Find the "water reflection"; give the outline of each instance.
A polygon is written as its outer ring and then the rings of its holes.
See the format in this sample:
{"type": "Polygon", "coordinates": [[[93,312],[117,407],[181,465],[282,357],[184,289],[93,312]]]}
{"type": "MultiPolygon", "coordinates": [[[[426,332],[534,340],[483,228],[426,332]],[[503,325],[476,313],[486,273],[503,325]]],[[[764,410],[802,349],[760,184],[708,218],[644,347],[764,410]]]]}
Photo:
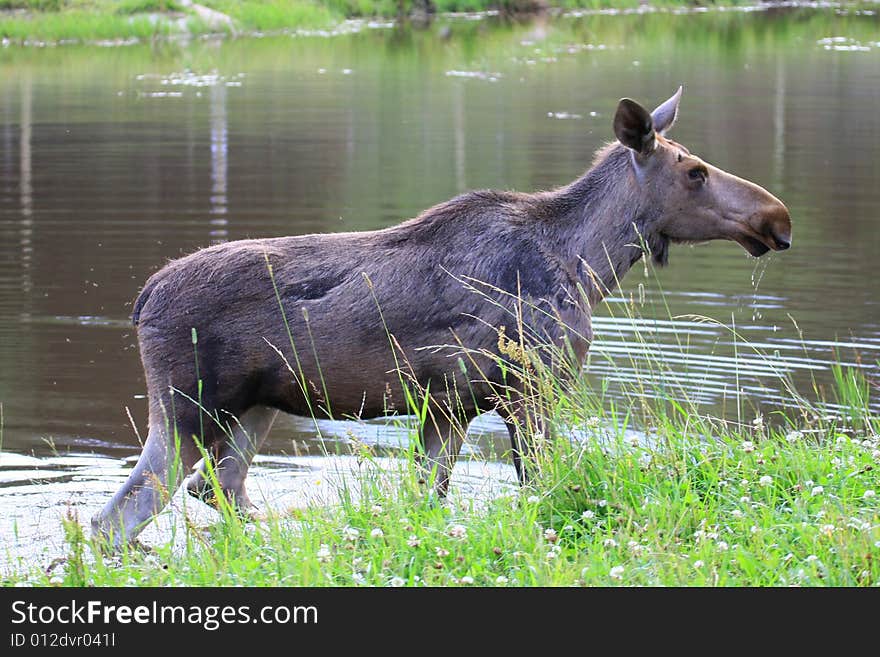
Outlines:
{"type": "Polygon", "coordinates": [[[21,98],[19,151],[20,155],[19,168],[20,201],[21,209],[20,234],[22,281],[22,292],[26,300],[30,296],[33,285],[31,274],[31,265],[33,222],[32,158],[31,151],[32,123],[32,81],[29,74],[22,77],[20,93],[21,98]]]}
{"type": "Polygon", "coordinates": [[[452,94],[452,105],[453,131],[455,143],[455,174],[456,190],[460,193],[467,190],[466,177],[466,139],[465,126],[464,97],[464,84],[458,84],[453,87],[452,94]]]}
{"type": "MultiPolygon", "coordinates": [[[[165,261],[218,240],[385,227],[468,188],[542,189],[569,182],[588,166],[594,150],[611,138],[610,119],[617,99],[627,94],[649,103],[664,99],[683,81],[686,92],[674,137],[720,167],[757,181],[787,201],[794,219],[794,249],[755,263],[731,243],[673,250],[670,267],[646,278],[638,267],[629,274],[620,293],[598,310],[590,375],[613,390],[640,384],[648,394],[688,395],[716,414],[741,401],[749,411],[776,408],[791,396],[785,385],[827,392],[832,359],[860,365],[876,377],[880,343],[880,306],[876,297],[874,263],[880,247],[876,218],[880,172],[880,50],[825,49],[825,38],[847,37],[862,43],[875,42],[879,18],[809,11],[788,15],[745,14],[593,16],[530,25],[456,22],[450,39],[426,29],[389,45],[391,33],[376,30],[332,39],[272,38],[162,48],[5,50],[0,55],[2,174],[0,202],[0,401],[4,408],[3,448],[47,452],[54,446],[128,455],[138,445],[124,409],[143,430],[146,408],[140,363],[128,314],[140,284],[165,261]],[[684,317],[698,314],[735,326],[740,335],[769,353],[765,358],[747,352],[726,328],[684,317]],[[641,318],[633,323],[622,311],[634,301],[641,318]]],[[[307,452],[316,432],[280,422],[269,449],[290,451],[292,436],[307,452]]],[[[479,452],[495,434],[491,427],[473,438],[479,452]]]]}
{"type": "Polygon", "coordinates": [[[774,127],[773,170],[773,180],[776,187],[781,188],[783,181],[785,145],[785,101],[786,95],[785,72],[785,62],[780,54],[776,60],[775,79],[775,91],[773,121],[774,127]]]}
{"type": "Polygon", "coordinates": [[[227,95],[226,86],[220,81],[211,86],[210,97],[211,162],[211,218],[210,223],[212,227],[210,234],[213,243],[225,242],[228,237],[227,222],[227,151],[228,147],[227,128],[227,112],[226,107],[227,95]]]}

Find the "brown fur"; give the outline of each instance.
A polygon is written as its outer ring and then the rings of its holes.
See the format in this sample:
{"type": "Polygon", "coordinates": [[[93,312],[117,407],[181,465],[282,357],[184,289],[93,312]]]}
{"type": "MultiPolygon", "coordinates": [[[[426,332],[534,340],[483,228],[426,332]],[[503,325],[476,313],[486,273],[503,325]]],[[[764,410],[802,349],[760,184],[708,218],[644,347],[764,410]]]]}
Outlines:
{"type": "MultiPolygon", "coordinates": [[[[499,327],[506,326],[506,336],[517,342],[516,297],[525,298],[524,332],[530,341],[570,345],[576,360],[583,360],[591,338],[590,311],[648,249],[657,263],[666,263],[670,241],[733,238],[752,250],[786,247],[791,233],[787,209],[765,190],[711,167],[662,136],[677,112],[677,98],[657,110],[664,126],[645,134],[651,116],[630,100],[614,122],[620,138],[638,151],[615,142],[599,152],[591,168],[573,183],[552,191],[535,193],[473,191],[442,203],[399,225],[376,231],[237,241],[204,249],[166,265],[149,279],[133,307],[150,401],[150,423],[176,427],[191,465],[199,455],[187,446],[194,437],[221,465],[224,458],[237,460],[237,479],[227,493],[242,505],[247,503],[242,481],[260,439],[244,439],[246,456],[229,454],[229,429],[252,409],[272,408],[299,415],[367,418],[406,410],[399,372],[431,393],[435,416],[458,415],[464,425],[480,412],[499,409],[509,423],[517,467],[528,442],[515,406],[498,406],[498,389],[511,384],[499,366],[499,327]],[[700,188],[688,172],[696,166],[706,168],[710,181],[700,188]],[[190,400],[199,399],[206,415],[190,400]],[[463,346],[473,357],[462,357],[463,346]]],[[[444,493],[461,438],[446,420],[438,419],[422,432],[428,458],[438,465],[438,488],[444,493]]],[[[127,502],[122,498],[110,503],[95,523],[100,532],[121,528],[111,520],[127,502]]],[[[146,510],[133,513],[142,524],[146,510]]],[[[190,490],[204,493],[203,481],[190,490]]],[[[164,457],[156,447],[153,461],[164,457]]],[[[135,524],[123,527],[131,535],[135,524]]]]}

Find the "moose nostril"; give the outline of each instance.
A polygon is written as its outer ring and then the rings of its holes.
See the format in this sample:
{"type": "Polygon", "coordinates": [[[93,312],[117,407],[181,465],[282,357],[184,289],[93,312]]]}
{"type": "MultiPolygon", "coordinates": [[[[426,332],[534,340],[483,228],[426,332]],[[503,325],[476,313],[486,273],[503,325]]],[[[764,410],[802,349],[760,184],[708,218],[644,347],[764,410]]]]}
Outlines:
{"type": "Polygon", "coordinates": [[[783,238],[779,238],[775,238],[776,244],[779,250],[785,250],[789,249],[791,245],[790,241],[783,238]]]}

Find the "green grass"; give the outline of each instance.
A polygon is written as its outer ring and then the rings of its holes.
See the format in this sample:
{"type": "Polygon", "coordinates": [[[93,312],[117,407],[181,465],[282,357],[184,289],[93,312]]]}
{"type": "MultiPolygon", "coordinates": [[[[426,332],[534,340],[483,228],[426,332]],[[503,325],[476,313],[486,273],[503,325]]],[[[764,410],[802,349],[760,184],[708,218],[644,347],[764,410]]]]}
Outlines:
{"type": "MultiPolygon", "coordinates": [[[[870,409],[871,386],[859,369],[838,366],[829,404],[840,404],[834,415],[824,400],[807,401],[785,379],[778,382],[790,389],[790,404],[765,416],[744,415],[735,421],[712,416],[678,390],[646,387],[644,376],[611,398],[578,370],[573,377],[554,377],[539,356],[549,347],[508,344],[500,349],[509,379],[522,378],[532,404],[544,406],[552,419],[552,437],[538,437],[530,461],[535,475],[529,487],[512,487],[500,495],[455,495],[455,476],[449,501],[439,502],[424,484],[416,462],[416,430],[410,447],[396,453],[391,468],[368,447],[358,444],[350,458],[357,459],[359,474],[334,485],[339,503],[278,511],[256,523],[244,523],[228,505],[221,502],[216,523],[206,530],[178,522],[184,540],[156,546],[150,555],[131,548],[110,556],[86,538],[78,518],[70,517],[63,523],[69,550],[64,567],[8,575],[5,584],[82,586],[149,585],[221,586],[234,585],[522,586],[619,585],[680,586],[875,586],[880,584],[880,500],[875,469],[880,461],[880,420],[870,409]]],[[[661,372],[668,366],[660,360],[639,364],[645,374],[661,372]]],[[[409,403],[414,415],[424,414],[423,389],[409,403]]],[[[624,308],[635,319],[640,306],[634,300],[624,308]]],[[[738,352],[762,353],[741,342],[738,352]]]]}
{"type": "Polygon", "coordinates": [[[391,477],[377,467],[359,481],[363,497],[345,492],[340,506],[309,508],[248,527],[227,510],[209,533],[187,529],[186,549],[181,555],[162,545],[150,556],[134,550],[106,558],[85,540],[78,522],[65,523],[70,549],[64,574],[27,573],[11,581],[79,586],[140,585],[463,585],[496,586],[641,585],[758,586],[807,585],[866,586],[880,584],[880,565],[875,556],[880,535],[880,500],[870,492],[876,489],[877,441],[825,424],[799,436],[787,431],[743,429],[708,439],[688,429],[686,418],[672,419],[655,430],[659,444],[651,449],[632,445],[613,430],[593,428],[597,440],[573,444],[564,440],[546,445],[536,485],[487,502],[487,506],[436,504],[405,468],[391,477]]]}
{"type": "Polygon", "coordinates": [[[182,11],[182,5],[175,0],[0,0],[0,10],[25,10],[35,12],[56,12],[64,10],[91,10],[96,12],[130,14],[142,12],[155,12],[182,11]]]}
{"type": "MultiPolygon", "coordinates": [[[[232,31],[238,36],[259,32],[327,29],[339,24],[346,18],[361,17],[394,18],[402,13],[410,14],[418,3],[411,0],[204,0],[201,4],[228,15],[234,22],[234,30],[222,25],[210,26],[190,8],[185,8],[176,0],[0,0],[0,37],[15,43],[85,43],[118,39],[143,41],[174,36],[194,36],[232,31]]],[[[532,11],[541,5],[556,10],[638,7],[639,0],[550,0],[546,3],[534,0],[432,0],[436,12],[469,12],[500,10],[504,13],[532,11]]],[[[696,0],[652,0],[651,5],[663,7],[693,6],[701,3],[696,0]]],[[[736,5],[740,0],[725,0],[716,4],[736,5]]]]}
{"type": "MultiPolygon", "coordinates": [[[[188,33],[197,35],[226,30],[208,25],[191,10],[186,10],[175,0],[125,0],[118,2],[107,0],[0,0],[0,10],[17,10],[0,13],[0,37],[16,43],[90,42],[117,39],[125,40],[136,39],[142,41],[188,33]],[[186,18],[182,24],[177,21],[180,17],[186,18]]],[[[299,0],[292,2],[280,0],[250,0],[243,2],[216,0],[202,3],[227,14],[233,19],[238,32],[269,31],[274,30],[327,28],[342,22],[343,16],[311,0],[299,0]]]]}
{"type": "Polygon", "coordinates": [[[183,11],[182,5],[174,0],[119,0],[113,4],[116,12],[122,14],[130,14],[160,12],[179,12],[183,11]]]}
{"type": "Polygon", "coordinates": [[[152,24],[146,17],[131,17],[114,14],[98,14],[80,10],[71,10],[57,13],[44,13],[25,18],[0,17],[0,38],[5,38],[15,42],[52,42],[69,41],[84,42],[132,38],[144,40],[171,33],[171,27],[165,23],[152,24]]]}
{"type": "Polygon", "coordinates": [[[65,0],[0,0],[0,10],[20,10],[43,11],[59,11],[65,4],[65,0]]]}
{"type": "Polygon", "coordinates": [[[292,2],[288,0],[252,0],[245,2],[234,0],[206,0],[202,4],[230,16],[241,29],[253,31],[268,31],[290,29],[304,29],[328,27],[340,22],[342,15],[320,3],[309,0],[299,0],[292,2]]]}

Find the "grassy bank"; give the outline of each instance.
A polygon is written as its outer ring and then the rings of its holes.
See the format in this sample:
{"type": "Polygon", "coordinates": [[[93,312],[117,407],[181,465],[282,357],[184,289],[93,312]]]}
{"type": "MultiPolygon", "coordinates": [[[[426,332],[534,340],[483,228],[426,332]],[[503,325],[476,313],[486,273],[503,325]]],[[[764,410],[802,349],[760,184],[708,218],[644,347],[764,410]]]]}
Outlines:
{"type": "Polygon", "coordinates": [[[188,528],[183,554],[161,545],[149,556],[137,551],[105,558],[85,541],[79,523],[68,521],[69,555],[65,566],[19,575],[6,584],[24,581],[37,585],[379,585],[669,585],[746,586],[809,585],[864,586],[880,584],[880,565],[874,556],[880,545],[880,511],[874,469],[880,456],[875,434],[845,430],[839,424],[819,422],[804,432],[793,429],[769,430],[751,423],[707,440],[701,419],[682,415],[669,417],[655,429],[656,446],[643,447],[624,440],[614,420],[600,416],[581,427],[596,439],[580,443],[560,441],[544,452],[542,473],[533,487],[488,501],[483,509],[470,504],[436,504],[415,481],[407,467],[394,475],[370,466],[370,455],[363,455],[362,496],[343,494],[342,505],[298,510],[294,515],[245,526],[228,511],[208,533],[188,528]]]}
{"type": "MultiPolygon", "coordinates": [[[[508,344],[502,348],[511,377],[524,379],[532,403],[545,405],[553,419],[553,438],[541,437],[530,460],[535,476],[530,486],[503,488],[502,494],[460,494],[441,504],[419,480],[414,447],[398,452],[391,468],[368,446],[356,444],[351,458],[357,459],[359,475],[332,483],[340,503],[307,506],[245,524],[228,506],[219,508],[216,523],[206,530],[178,522],[183,540],[157,546],[150,555],[134,549],[108,557],[84,536],[84,518],[71,517],[64,523],[69,550],[65,562],[9,576],[4,584],[95,586],[122,585],[188,585],[567,586],[571,585],[764,586],[804,585],[869,586],[880,584],[880,500],[875,469],[880,461],[880,420],[870,409],[872,386],[858,369],[835,367],[835,384],[826,401],[809,402],[784,380],[791,398],[765,416],[744,411],[734,420],[713,417],[672,387],[646,388],[641,377],[612,399],[579,374],[572,382],[544,372],[533,351],[508,344]]],[[[744,342],[739,351],[773,360],[744,342]]],[[[415,415],[427,407],[415,397],[411,404],[415,415]]],[[[668,367],[658,360],[645,367],[668,367]]]]}
{"type": "Polygon", "coordinates": [[[17,0],[0,0],[0,38],[16,44],[53,44],[70,42],[139,41],[176,36],[197,36],[215,33],[224,34],[270,30],[329,28],[341,22],[346,16],[314,0],[296,0],[292,2],[277,0],[248,0],[241,2],[218,0],[200,5],[218,13],[206,13],[188,3],[174,0],[17,0]]]}
{"type": "MultiPolygon", "coordinates": [[[[547,9],[556,10],[611,7],[622,8],[640,6],[640,0],[242,0],[205,0],[197,5],[181,0],[0,0],[0,37],[6,44],[49,45],[74,43],[143,41],[176,36],[198,36],[210,34],[246,34],[260,32],[331,29],[348,18],[391,18],[428,12],[471,12],[493,10],[509,13],[547,9]]],[[[654,0],[648,4],[656,6],[697,6],[697,0],[654,0]]],[[[727,0],[721,4],[736,5],[740,0],[727,0]]]]}

